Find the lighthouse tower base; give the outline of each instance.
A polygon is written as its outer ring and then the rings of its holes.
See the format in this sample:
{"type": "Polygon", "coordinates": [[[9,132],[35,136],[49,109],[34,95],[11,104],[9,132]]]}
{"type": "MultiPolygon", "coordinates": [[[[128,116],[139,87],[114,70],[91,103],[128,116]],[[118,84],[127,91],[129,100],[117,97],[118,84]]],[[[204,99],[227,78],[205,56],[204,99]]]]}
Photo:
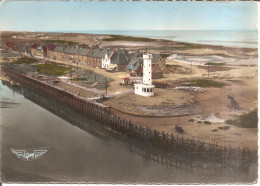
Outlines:
{"type": "Polygon", "coordinates": [[[135,94],[148,97],[153,96],[154,96],[154,87],[155,87],[154,85],[138,84],[134,84],[135,90],[135,94]]]}

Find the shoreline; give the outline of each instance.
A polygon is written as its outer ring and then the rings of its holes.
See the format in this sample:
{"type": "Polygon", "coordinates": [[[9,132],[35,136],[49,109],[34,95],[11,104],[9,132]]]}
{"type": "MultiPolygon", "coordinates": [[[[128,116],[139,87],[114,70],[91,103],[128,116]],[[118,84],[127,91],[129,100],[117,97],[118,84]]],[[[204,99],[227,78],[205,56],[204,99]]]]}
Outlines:
{"type": "MultiPolygon", "coordinates": [[[[196,45],[204,47],[223,48],[244,49],[258,49],[258,47],[237,46],[222,45],[218,44],[213,44],[214,41],[209,41],[211,42],[210,44],[190,41],[181,41],[169,39],[165,38],[165,36],[159,37],[145,36],[135,35],[113,34],[94,33],[68,32],[54,32],[28,31],[0,31],[0,39],[2,34],[15,33],[22,33],[41,34],[53,34],[78,35],[94,36],[106,37],[110,37],[111,35],[115,35],[129,37],[134,37],[152,39],[150,40],[159,41],[172,42],[174,43],[181,44],[196,45]]],[[[215,41],[218,42],[237,42],[239,43],[241,41],[215,41]]],[[[174,36],[171,38],[176,38],[176,36],[174,36]]],[[[12,39],[17,39],[15,38],[14,38],[12,39]]],[[[257,40],[256,43],[258,43],[257,40]]]]}
{"type": "MultiPolygon", "coordinates": [[[[254,44],[258,45],[258,40],[250,42],[241,41],[235,40],[237,41],[228,41],[206,40],[194,41],[178,40],[174,40],[174,38],[180,38],[177,36],[143,36],[135,34],[130,34],[110,33],[112,34],[106,33],[94,33],[90,31],[89,30],[89,34],[88,31],[77,32],[73,31],[59,31],[55,32],[55,31],[46,32],[38,31],[40,33],[63,33],[68,34],[66,33],[75,34],[81,34],[98,35],[102,36],[103,35],[107,36],[112,35],[119,35],[123,36],[147,38],[151,39],[160,40],[164,40],[176,42],[181,42],[191,44],[196,44],[209,45],[222,47],[226,47],[245,48],[249,48],[256,49],[259,47],[257,46],[250,46],[252,47],[246,46],[228,45],[214,44],[214,42],[220,42],[233,43],[242,44],[240,43],[254,44]],[[166,37],[170,37],[172,39],[170,39],[166,37]]],[[[147,30],[148,32],[155,31],[161,31],[165,32],[170,31],[181,32],[179,31],[188,32],[193,32],[194,30],[147,30]]],[[[214,30],[195,30],[196,33],[197,32],[223,32],[223,30],[216,31],[214,30]]],[[[257,32],[257,30],[237,30],[237,32],[248,31],[253,32],[257,32]]],[[[133,30],[122,30],[122,32],[136,32],[133,30]]],[[[137,32],[141,32],[145,30],[136,30],[137,32]]],[[[234,30],[230,30],[228,31],[232,31],[234,30]]]]}

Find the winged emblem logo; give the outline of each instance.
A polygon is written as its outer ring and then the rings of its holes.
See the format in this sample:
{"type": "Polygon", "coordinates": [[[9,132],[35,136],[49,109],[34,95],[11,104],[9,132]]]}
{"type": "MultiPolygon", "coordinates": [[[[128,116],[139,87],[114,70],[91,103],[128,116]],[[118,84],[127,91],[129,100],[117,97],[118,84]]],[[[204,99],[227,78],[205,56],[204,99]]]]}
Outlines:
{"type": "Polygon", "coordinates": [[[33,150],[32,152],[28,152],[24,149],[13,149],[11,148],[12,153],[16,155],[19,159],[21,159],[25,161],[32,161],[37,159],[44,155],[47,151],[48,150],[41,150],[43,149],[37,150],[33,150]]]}

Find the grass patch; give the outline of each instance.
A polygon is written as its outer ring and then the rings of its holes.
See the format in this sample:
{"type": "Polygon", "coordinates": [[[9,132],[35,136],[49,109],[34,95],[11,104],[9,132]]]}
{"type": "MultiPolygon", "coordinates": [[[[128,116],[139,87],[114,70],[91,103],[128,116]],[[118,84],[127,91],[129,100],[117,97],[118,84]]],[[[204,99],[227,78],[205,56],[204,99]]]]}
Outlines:
{"type": "Polygon", "coordinates": [[[154,81],[153,84],[153,86],[154,84],[156,88],[168,88],[169,86],[169,84],[165,82],[154,81]]]}
{"type": "Polygon", "coordinates": [[[207,79],[195,79],[197,80],[193,80],[186,82],[188,81],[180,83],[184,86],[191,86],[206,87],[218,87],[220,88],[224,86],[225,85],[224,83],[213,80],[207,79]]]}
{"type": "Polygon", "coordinates": [[[184,43],[180,43],[180,46],[172,47],[170,47],[170,49],[175,50],[185,50],[194,49],[198,49],[202,47],[196,44],[184,43]]]}
{"type": "Polygon", "coordinates": [[[180,65],[170,64],[165,64],[166,67],[182,67],[180,65]]]}
{"type": "Polygon", "coordinates": [[[208,121],[204,121],[203,123],[208,125],[212,123],[208,121]]]}
{"type": "Polygon", "coordinates": [[[82,77],[75,77],[74,76],[73,81],[83,81],[87,79],[83,77],[82,77]]]}
{"type": "Polygon", "coordinates": [[[57,76],[65,75],[65,72],[69,70],[71,70],[71,68],[62,66],[60,66],[53,64],[46,64],[46,70],[45,68],[45,64],[39,64],[35,65],[39,68],[37,70],[42,73],[50,75],[59,75],[57,76]]]}
{"type": "Polygon", "coordinates": [[[208,65],[221,66],[225,65],[225,63],[219,63],[207,62],[209,63],[205,63],[204,65],[208,65]]]}
{"type": "Polygon", "coordinates": [[[76,45],[80,43],[71,41],[63,40],[46,40],[43,42],[49,42],[61,44],[70,45],[76,45]]]}
{"type": "Polygon", "coordinates": [[[236,119],[232,120],[226,120],[226,123],[232,125],[243,128],[257,128],[258,126],[258,109],[253,109],[255,110],[251,111],[248,113],[238,116],[236,119]]]}
{"type": "Polygon", "coordinates": [[[37,62],[37,60],[32,58],[26,57],[22,57],[17,60],[12,63],[19,64],[30,64],[36,62],[37,62]]]}
{"type": "Polygon", "coordinates": [[[173,54],[160,54],[161,57],[165,59],[166,58],[172,55],[173,54]]]}
{"type": "Polygon", "coordinates": [[[218,129],[225,130],[229,130],[230,128],[230,126],[221,126],[223,127],[218,127],[218,129]]]}
{"type": "Polygon", "coordinates": [[[153,39],[141,37],[126,36],[116,35],[108,35],[112,38],[106,38],[102,40],[105,41],[142,41],[144,42],[153,41],[153,39]]]}

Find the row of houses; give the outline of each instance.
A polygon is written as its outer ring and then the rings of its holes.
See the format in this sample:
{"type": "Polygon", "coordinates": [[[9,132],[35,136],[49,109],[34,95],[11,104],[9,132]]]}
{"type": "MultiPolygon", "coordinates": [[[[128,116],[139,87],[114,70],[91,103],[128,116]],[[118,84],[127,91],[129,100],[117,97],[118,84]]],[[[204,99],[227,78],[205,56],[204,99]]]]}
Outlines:
{"type": "MultiPolygon", "coordinates": [[[[139,51],[130,52],[124,49],[116,49],[100,48],[97,46],[90,47],[85,45],[84,47],[80,46],[76,46],[56,45],[52,43],[36,44],[25,43],[21,51],[23,55],[36,57],[39,58],[50,59],[60,61],[64,61],[77,64],[88,66],[101,68],[109,70],[120,71],[125,71],[129,72],[131,76],[142,76],[142,72],[143,58],[142,60],[143,53],[139,51]]],[[[152,67],[152,74],[154,79],[163,77],[163,72],[165,64],[165,60],[158,54],[153,54],[152,67]]],[[[10,46],[10,43],[7,45],[10,46]]]]}

